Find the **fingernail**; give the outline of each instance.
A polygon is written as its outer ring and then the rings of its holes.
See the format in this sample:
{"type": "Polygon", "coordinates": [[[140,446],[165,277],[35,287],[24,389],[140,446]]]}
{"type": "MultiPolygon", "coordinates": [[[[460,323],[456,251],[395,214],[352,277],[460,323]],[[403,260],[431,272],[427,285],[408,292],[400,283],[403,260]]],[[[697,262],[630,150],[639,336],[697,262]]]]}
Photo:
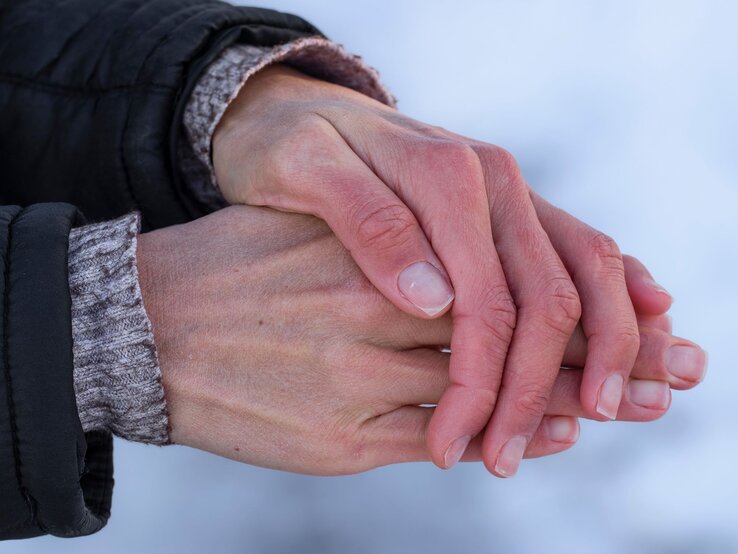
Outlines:
{"type": "Polygon", "coordinates": [[[513,477],[517,472],[521,461],[527,447],[528,441],[526,437],[522,436],[516,436],[508,441],[502,448],[499,453],[495,469],[497,473],[504,477],[513,477]]]}
{"type": "Polygon", "coordinates": [[[454,292],[444,275],[433,265],[422,260],[405,268],[398,277],[398,287],[401,293],[414,305],[430,316],[436,315],[447,307],[454,298],[454,292]]]}
{"type": "Polygon", "coordinates": [[[453,441],[447,449],[444,456],[444,466],[449,469],[458,463],[465,451],[472,437],[471,435],[465,435],[453,441]]]}
{"type": "Polygon", "coordinates": [[[707,365],[707,357],[705,352],[697,346],[676,345],[669,348],[666,353],[666,366],[669,372],[676,377],[690,381],[701,381],[704,377],[707,365]]]}
{"type": "Polygon", "coordinates": [[[577,441],[579,437],[579,426],[576,418],[561,416],[547,417],[546,424],[546,432],[549,439],[555,442],[569,443],[573,443],[577,441]]]}
{"type": "Polygon", "coordinates": [[[622,397],[624,381],[622,375],[611,375],[602,384],[596,409],[598,413],[612,420],[617,417],[617,413],[622,397]]]}
{"type": "Polygon", "coordinates": [[[668,407],[670,398],[670,388],[668,383],[662,381],[640,380],[631,380],[628,385],[629,398],[632,403],[650,409],[664,409],[668,407]]]}
{"type": "Polygon", "coordinates": [[[654,280],[649,278],[648,282],[649,286],[658,292],[659,292],[668,296],[673,300],[673,298],[671,294],[661,285],[654,280]]]}

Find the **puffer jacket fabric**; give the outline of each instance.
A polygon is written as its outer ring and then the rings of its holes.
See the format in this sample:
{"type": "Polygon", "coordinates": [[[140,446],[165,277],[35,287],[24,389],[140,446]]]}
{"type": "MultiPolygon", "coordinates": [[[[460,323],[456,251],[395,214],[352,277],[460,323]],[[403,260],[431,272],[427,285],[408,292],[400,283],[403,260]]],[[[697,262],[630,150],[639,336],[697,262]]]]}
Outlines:
{"type": "Polygon", "coordinates": [[[43,200],[67,202],[79,207],[91,220],[112,219],[136,209],[141,211],[143,230],[179,223],[203,215],[203,208],[187,194],[175,170],[176,146],[185,103],[201,72],[226,47],[239,42],[270,46],[321,33],[301,18],[263,9],[237,7],[214,0],[0,0],[0,183],[4,183],[0,203],[24,205],[43,200]]]}
{"type": "Polygon", "coordinates": [[[0,283],[0,302],[2,309],[0,324],[0,442],[0,535],[4,538],[21,538],[46,533],[64,536],[93,533],[104,525],[109,515],[112,486],[112,441],[110,435],[92,434],[86,440],[78,417],[74,394],[72,372],[73,368],[69,288],[66,275],[69,230],[81,221],[80,213],[69,204],[36,204],[25,209],[15,206],[0,207],[0,251],[4,276],[0,283]]]}
{"type": "Polygon", "coordinates": [[[48,533],[68,537],[90,534],[104,526],[109,516],[112,492],[112,437],[102,432],[83,434],[75,405],[67,260],[69,230],[82,222],[80,211],[96,222],[140,210],[144,231],[190,220],[209,211],[183,188],[175,163],[183,110],[202,70],[228,46],[239,43],[270,46],[321,33],[301,18],[268,10],[232,6],[215,0],[0,0],[0,295],[0,368],[0,539],[30,537],[48,533]]]}

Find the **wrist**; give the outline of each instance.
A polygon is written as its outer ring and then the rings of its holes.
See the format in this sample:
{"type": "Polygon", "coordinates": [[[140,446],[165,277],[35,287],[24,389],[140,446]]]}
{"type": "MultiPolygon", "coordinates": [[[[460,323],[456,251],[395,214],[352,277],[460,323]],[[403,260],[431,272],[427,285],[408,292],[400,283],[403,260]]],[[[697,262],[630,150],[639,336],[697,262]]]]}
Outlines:
{"type": "Polygon", "coordinates": [[[252,75],[225,111],[213,133],[211,146],[213,169],[216,180],[223,196],[230,204],[240,204],[247,203],[245,194],[238,174],[241,160],[244,152],[248,153],[264,147],[260,142],[267,134],[261,125],[281,125],[283,116],[280,109],[281,101],[288,101],[294,96],[292,92],[300,82],[312,79],[289,67],[278,64],[274,64],[264,68],[252,75]]]}
{"type": "Polygon", "coordinates": [[[177,226],[139,235],[136,253],[141,294],[151,325],[158,356],[162,388],[167,407],[169,440],[173,443],[191,445],[186,432],[188,425],[183,424],[183,413],[194,410],[199,396],[205,396],[206,387],[201,384],[190,386],[191,381],[184,377],[198,373],[189,371],[192,359],[205,346],[197,344],[197,335],[194,331],[195,325],[188,324],[199,317],[193,299],[204,295],[205,285],[194,283],[199,276],[192,275],[183,261],[193,263],[191,254],[183,251],[182,244],[188,242],[186,235],[187,226],[177,226]]]}

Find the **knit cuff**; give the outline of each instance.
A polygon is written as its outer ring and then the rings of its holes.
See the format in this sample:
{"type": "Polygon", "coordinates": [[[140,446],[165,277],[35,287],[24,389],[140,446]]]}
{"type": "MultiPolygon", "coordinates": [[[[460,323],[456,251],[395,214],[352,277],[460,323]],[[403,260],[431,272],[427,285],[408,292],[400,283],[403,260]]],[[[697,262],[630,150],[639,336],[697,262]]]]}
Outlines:
{"type": "Polygon", "coordinates": [[[75,391],[79,415],[84,431],[105,430],[128,440],[157,444],[168,444],[168,422],[164,393],[151,324],[145,311],[139,284],[136,263],[136,249],[140,220],[136,213],[118,219],[73,229],[69,238],[69,278],[72,306],[72,321],[75,391]]]}
{"type": "Polygon", "coordinates": [[[283,63],[314,77],[356,90],[390,106],[395,106],[396,100],[382,84],[377,71],[364,63],[360,57],[349,54],[342,46],[322,38],[312,37],[299,39],[276,47],[261,47],[249,45],[236,45],[225,50],[207,69],[198,82],[187,104],[184,116],[184,140],[180,140],[179,165],[187,186],[204,205],[214,210],[227,204],[218,190],[211,157],[212,138],[216,128],[228,107],[251,76],[260,70],[274,63],[283,63]]]}

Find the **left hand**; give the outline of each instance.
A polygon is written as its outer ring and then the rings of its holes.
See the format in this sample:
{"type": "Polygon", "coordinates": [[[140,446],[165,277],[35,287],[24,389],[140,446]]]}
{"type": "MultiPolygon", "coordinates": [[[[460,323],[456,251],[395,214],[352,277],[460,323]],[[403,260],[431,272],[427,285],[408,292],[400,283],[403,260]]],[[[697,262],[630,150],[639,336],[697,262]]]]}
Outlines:
{"type": "MultiPolygon", "coordinates": [[[[450,467],[460,458],[471,439],[485,428],[483,455],[487,469],[500,476],[511,476],[545,412],[567,343],[580,317],[588,345],[581,386],[582,415],[598,420],[615,419],[639,346],[638,323],[625,281],[623,259],[613,240],[547,203],[527,187],[512,157],[502,149],[415,121],[354,91],[304,76],[285,67],[273,66],[252,77],[225,114],[213,139],[213,159],[218,182],[227,201],[315,215],[325,220],[371,282],[400,309],[423,319],[442,316],[451,306],[454,325],[449,383],[430,424],[427,437],[431,458],[440,467],[450,467]]],[[[666,311],[672,299],[654,283],[648,284],[645,304],[654,314],[666,311]]]]}
{"type": "MultiPolygon", "coordinates": [[[[448,385],[448,355],[438,351],[438,345],[448,346],[453,332],[450,316],[422,322],[396,309],[371,285],[327,227],[315,218],[244,206],[234,206],[191,222],[143,234],[138,237],[137,264],[143,298],[155,335],[169,417],[170,440],[253,464],[298,472],[329,475],[352,473],[388,464],[429,459],[424,435],[434,409],[423,405],[436,403],[448,385]]],[[[700,367],[692,366],[675,381],[664,362],[668,348],[693,345],[653,326],[642,331],[643,342],[617,416],[622,421],[651,421],[666,413],[671,398],[669,388],[690,388],[700,379],[700,367]]],[[[526,448],[526,458],[562,452],[574,444],[578,436],[577,417],[584,415],[578,393],[583,372],[575,369],[559,371],[545,415],[526,448]]],[[[587,353],[583,335],[576,332],[561,363],[578,368],[587,353]]],[[[471,461],[481,458],[481,435],[471,443],[464,459],[471,461]]]]}

